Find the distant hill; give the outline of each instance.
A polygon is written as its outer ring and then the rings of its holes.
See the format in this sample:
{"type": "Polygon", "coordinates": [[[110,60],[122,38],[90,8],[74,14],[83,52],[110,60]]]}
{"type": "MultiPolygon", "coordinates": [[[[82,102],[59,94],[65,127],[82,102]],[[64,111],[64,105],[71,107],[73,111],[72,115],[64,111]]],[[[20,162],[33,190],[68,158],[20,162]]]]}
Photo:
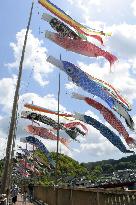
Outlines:
{"type": "Polygon", "coordinates": [[[109,174],[114,171],[120,170],[131,169],[136,169],[136,155],[132,155],[130,156],[124,157],[118,160],[111,159],[107,160],[105,160],[94,162],[83,163],[81,164],[89,170],[87,171],[91,171],[94,170],[97,166],[98,168],[98,166],[102,168],[102,173],[108,174],[109,172],[109,174]]]}
{"type": "MultiPolygon", "coordinates": [[[[77,178],[81,178],[83,177],[89,180],[94,181],[95,181],[107,175],[111,176],[113,172],[120,170],[132,169],[136,169],[136,156],[134,155],[133,155],[116,160],[112,159],[99,161],[98,162],[80,163],[69,157],[63,154],[59,154],[59,159],[58,172],[59,178],[62,178],[62,181],[65,182],[67,178],[72,177],[77,178]]],[[[56,159],[56,153],[52,153],[52,157],[55,161],[56,159]]]]}
{"type": "MultiPolygon", "coordinates": [[[[58,180],[59,178],[61,183],[65,183],[68,180],[74,178],[80,179],[80,178],[84,177],[84,179],[90,180],[94,182],[103,177],[107,175],[111,176],[113,172],[120,170],[132,169],[136,169],[136,157],[135,155],[127,156],[129,157],[124,157],[118,160],[111,159],[107,160],[104,160],[96,162],[80,163],[69,157],[63,154],[59,154],[58,173],[58,180]]],[[[55,171],[53,168],[52,170],[46,171],[39,182],[42,184],[53,184],[55,179],[55,171]]],[[[44,164],[48,164],[48,161],[44,154],[40,151],[36,151],[36,154],[46,163],[44,164]]],[[[3,160],[0,160],[0,176],[1,176],[3,168],[3,160]]],[[[54,153],[50,153],[55,162],[56,160],[56,153],[52,152],[54,153]]]]}

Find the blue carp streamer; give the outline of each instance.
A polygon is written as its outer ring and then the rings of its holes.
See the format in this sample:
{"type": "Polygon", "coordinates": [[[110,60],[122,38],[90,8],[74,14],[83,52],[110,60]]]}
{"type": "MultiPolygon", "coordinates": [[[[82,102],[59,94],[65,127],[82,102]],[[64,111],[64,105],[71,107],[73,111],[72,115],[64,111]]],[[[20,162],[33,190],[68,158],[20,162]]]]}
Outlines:
{"type": "Polygon", "coordinates": [[[95,128],[100,131],[101,134],[105,137],[115,146],[122,152],[125,153],[134,153],[133,151],[127,150],[125,146],[121,140],[119,136],[118,136],[112,131],[107,127],[106,126],[95,119],[91,117],[86,115],[82,115],[77,113],[74,117],[83,121],[88,124],[93,126],[95,128]]]}
{"type": "Polygon", "coordinates": [[[65,72],[77,86],[79,86],[86,91],[91,94],[100,98],[106,102],[109,106],[109,107],[113,109],[120,115],[125,119],[126,123],[130,129],[134,130],[134,124],[133,120],[125,108],[126,107],[123,107],[121,103],[120,103],[114,98],[107,93],[100,84],[93,80],[94,79],[89,78],[88,74],[83,71],[79,68],[73,64],[67,61],[62,61],[57,59],[52,56],[49,56],[46,60],[59,68],[65,72]]]}
{"type": "Polygon", "coordinates": [[[29,143],[34,145],[40,149],[46,156],[49,162],[50,162],[53,167],[55,167],[55,163],[52,159],[50,153],[43,143],[39,140],[36,138],[32,136],[29,136],[24,139],[29,143]]]}

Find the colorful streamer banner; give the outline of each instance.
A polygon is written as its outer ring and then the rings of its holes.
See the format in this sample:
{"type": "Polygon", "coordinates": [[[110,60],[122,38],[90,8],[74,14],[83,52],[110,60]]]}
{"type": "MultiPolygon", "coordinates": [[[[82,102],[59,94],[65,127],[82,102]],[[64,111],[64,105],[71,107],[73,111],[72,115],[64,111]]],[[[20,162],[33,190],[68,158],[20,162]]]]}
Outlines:
{"type": "Polygon", "coordinates": [[[100,131],[101,134],[105,137],[115,146],[122,152],[125,153],[134,153],[133,151],[127,150],[125,146],[119,137],[120,136],[118,136],[112,131],[107,127],[95,119],[91,117],[86,115],[82,115],[78,113],[76,113],[75,116],[77,119],[81,120],[86,123],[93,126],[95,128],[100,131]]]}
{"type": "Polygon", "coordinates": [[[111,96],[109,96],[109,94],[96,82],[90,79],[86,73],[72,63],[66,61],[62,61],[57,59],[52,56],[47,57],[47,61],[59,68],[66,73],[75,84],[94,96],[96,96],[102,99],[103,100],[113,109],[120,115],[125,119],[126,123],[130,129],[134,130],[134,124],[133,120],[129,114],[128,113],[124,106],[116,100],[111,96]]]}
{"type": "Polygon", "coordinates": [[[30,175],[28,172],[23,170],[23,167],[22,169],[19,165],[17,168],[16,166],[16,170],[24,177],[27,177],[27,179],[30,175]]]}
{"type": "Polygon", "coordinates": [[[83,55],[90,57],[99,57],[101,56],[108,60],[110,64],[110,67],[118,60],[117,57],[110,53],[102,49],[90,42],[81,40],[79,39],[71,39],[67,37],[62,38],[58,33],[50,32],[51,31],[46,31],[45,36],[47,38],[55,43],[60,46],[69,51],[70,51],[83,55]]]}
{"type": "Polygon", "coordinates": [[[72,27],[78,32],[87,36],[89,36],[93,37],[97,36],[102,38],[102,36],[111,36],[111,33],[105,33],[102,31],[98,31],[94,29],[88,28],[87,28],[81,24],[74,20],[62,10],[48,0],[39,0],[39,3],[52,13],[60,19],[72,27]]]}
{"type": "Polygon", "coordinates": [[[42,15],[42,19],[48,22],[49,22],[49,23],[54,30],[58,32],[61,37],[68,37],[72,39],[82,39],[88,41],[90,41],[91,43],[92,37],[101,42],[102,45],[103,43],[102,37],[101,37],[97,35],[91,35],[91,38],[87,37],[86,35],[82,34],[75,30],[74,31],[61,21],[48,14],[43,13],[45,14],[42,15]]]}
{"type": "Polygon", "coordinates": [[[76,138],[79,134],[84,135],[86,134],[78,128],[76,127],[69,129],[66,128],[62,125],[64,124],[59,124],[59,125],[58,127],[58,123],[54,120],[44,115],[39,114],[32,112],[24,111],[21,113],[22,117],[32,120],[35,120],[43,123],[53,127],[53,128],[57,130],[57,129],[61,129],[65,131],[71,138],[75,140],[76,138]]]}
{"type": "Polygon", "coordinates": [[[80,126],[86,131],[86,135],[88,131],[87,127],[82,123],[80,122],[69,122],[71,123],[67,123],[63,125],[67,128],[71,128],[79,125],[80,126]]]}
{"type": "Polygon", "coordinates": [[[32,152],[32,151],[25,149],[21,147],[18,148],[23,152],[24,152],[25,155],[29,156],[32,152]]]}
{"type": "Polygon", "coordinates": [[[55,167],[55,163],[52,159],[50,154],[48,150],[43,143],[36,138],[32,136],[27,136],[29,137],[24,138],[25,141],[29,143],[34,145],[43,152],[46,156],[48,160],[53,167],[55,167]]]}
{"type": "Polygon", "coordinates": [[[24,168],[28,169],[33,172],[34,172],[34,165],[31,164],[27,162],[26,161],[25,159],[21,159],[20,161],[19,159],[19,163],[23,165],[24,167],[24,168]]]}
{"type": "Polygon", "coordinates": [[[61,37],[68,37],[72,39],[81,39],[75,32],[62,22],[56,18],[55,18],[52,16],[48,14],[43,14],[42,17],[42,19],[48,22],[49,22],[50,26],[56,31],[60,34],[61,37]]]}
{"type": "MultiPolygon", "coordinates": [[[[58,115],[58,112],[57,111],[53,111],[49,109],[45,108],[32,104],[30,104],[26,103],[25,105],[24,103],[24,107],[25,107],[32,110],[40,112],[42,112],[50,114],[58,115]]],[[[59,115],[60,116],[68,117],[72,117],[72,114],[64,113],[60,112],[59,115]]]]}
{"type": "MultiPolygon", "coordinates": [[[[35,135],[37,135],[45,139],[56,140],[57,140],[57,136],[51,131],[45,128],[41,127],[37,127],[32,125],[28,125],[25,129],[28,133],[35,135]]],[[[59,137],[59,141],[66,146],[68,146],[69,142],[68,140],[62,137],[59,137]]]]}
{"type": "Polygon", "coordinates": [[[92,76],[87,73],[86,73],[88,77],[92,80],[93,80],[99,84],[105,91],[115,99],[119,101],[125,108],[125,109],[129,111],[132,110],[132,106],[131,105],[121,94],[121,93],[110,84],[100,79],[96,78],[92,76]]]}
{"type": "Polygon", "coordinates": [[[131,147],[136,147],[136,140],[129,136],[129,135],[122,123],[113,113],[112,111],[111,111],[103,105],[100,103],[91,98],[83,96],[79,94],[75,93],[74,94],[73,92],[72,97],[79,100],[83,100],[88,104],[96,109],[100,111],[100,112],[103,116],[106,121],[121,134],[124,138],[127,144],[131,147]]]}

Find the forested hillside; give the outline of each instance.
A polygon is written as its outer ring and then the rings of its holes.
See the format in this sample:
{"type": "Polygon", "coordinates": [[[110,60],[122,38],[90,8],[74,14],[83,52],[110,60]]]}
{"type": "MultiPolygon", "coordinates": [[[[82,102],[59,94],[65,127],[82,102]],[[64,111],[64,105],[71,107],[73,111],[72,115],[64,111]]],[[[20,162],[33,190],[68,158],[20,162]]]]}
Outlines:
{"type": "Polygon", "coordinates": [[[118,160],[111,159],[107,160],[97,161],[99,162],[94,162],[82,163],[83,167],[84,166],[90,171],[94,170],[98,166],[102,168],[104,174],[105,173],[110,173],[114,171],[128,169],[136,169],[136,155],[130,155],[132,156],[125,157],[118,160]]]}
{"type": "MultiPolygon", "coordinates": [[[[93,181],[97,180],[102,177],[107,175],[111,176],[114,171],[130,169],[136,169],[136,156],[134,155],[129,156],[118,160],[114,160],[112,159],[95,162],[81,163],[80,163],[69,157],[63,154],[59,154],[58,173],[58,178],[60,182],[60,183],[64,183],[73,179],[73,178],[80,179],[82,178],[93,181]]],[[[35,154],[39,156],[43,161],[44,162],[43,167],[43,173],[42,177],[38,180],[38,183],[45,184],[54,184],[55,178],[55,169],[51,169],[49,166],[47,159],[44,154],[40,151],[36,151],[36,153],[35,154]]],[[[3,160],[0,160],[0,177],[2,172],[3,166],[3,160]]],[[[53,159],[56,161],[56,153],[51,153],[53,159]]],[[[18,163],[17,160],[16,163],[18,163]]]]}

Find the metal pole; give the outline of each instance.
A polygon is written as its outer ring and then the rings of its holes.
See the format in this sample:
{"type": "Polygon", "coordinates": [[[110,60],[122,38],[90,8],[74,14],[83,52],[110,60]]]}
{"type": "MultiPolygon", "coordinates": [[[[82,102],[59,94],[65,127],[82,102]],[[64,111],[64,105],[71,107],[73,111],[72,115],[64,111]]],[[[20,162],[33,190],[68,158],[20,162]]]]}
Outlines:
{"type": "MultiPolygon", "coordinates": [[[[58,154],[59,148],[59,111],[60,97],[60,72],[59,75],[59,80],[58,93],[58,123],[57,136],[57,146],[56,159],[55,175],[55,185],[57,185],[57,180],[58,176],[57,176],[58,162],[58,156],[59,152],[58,154]]],[[[60,58],[61,60],[61,55],[60,58]]]]}
{"type": "MultiPolygon", "coordinates": [[[[27,181],[25,177],[23,181],[22,179],[23,184],[22,184],[24,187],[23,191],[24,197],[24,199],[23,199],[26,205],[26,193],[27,181]]],[[[27,141],[26,143],[25,146],[26,144],[25,149],[26,149],[25,156],[25,168],[24,166],[25,175],[27,172],[27,167],[26,169],[27,161],[27,141]]]]}
{"type": "Polygon", "coordinates": [[[12,177],[13,167],[14,161],[13,163],[14,151],[15,146],[16,134],[16,130],[17,126],[16,128],[17,124],[17,111],[16,113],[16,121],[15,125],[14,134],[12,146],[11,157],[9,167],[9,175],[7,181],[8,186],[7,187],[7,204],[9,204],[10,194],[11,185],[13,178],[12,177]]]}
{"type": "MultiPolygon", "coordinates": [[[[33,144],[33,160],[34,172],[32,174],[32,178],[34,184],[35,182],[35,169],[34,156],[34,150],[35,146],[33,144]]],[[[34,124],[34,120],[32,120],[32,127],[34,124]]],[[[33,102],[32,100],[32,104],[33,106],[33,102]]],[[[34,137],[34,133],[32,136],[34,137]]]]}
{"type": "MultiPolygon", "coordinates": [[[[55,185],[57,185],[58,181],[58,167],[59,153],[58,154],[59,148],[59,112],[60,98],[60,72],[59,74],[59,79],[58,94],[58,122],[57,137],[57,145],[56,160],[55,175],[55,185]]],[[[58,191],[56,186],[56,205],[58,205],[58,191]]],[[[60,56],[60,61],[61,59],[61,54],[60,56]]]]}
{"type": "Polygon", "coordinates": [[[2,179],[1,190],[1,194],[6,193],[7,182],[9,170],[10,159],[11,153],[12,144],[14,133],[15,124],[16,116],[16,112],[18,101],[19,91],[21,79],[23,66],[24,57],[25,51],[27,40],[29,30],[32,14],[34,2],[33,0],[30,12],[30,14],[26,31],[24,43],[22,51],[22,53],[19,68],[18,78],[15,92],[13,104],[12,110],[12,114],[10,126],[8,137],[6,152],[6,156],[4,168],[4,171],[2,179]]]}
{"type": "Polygon", "coordinates": [[[25,160],[25,173],[27,173],[27,167],[26,169],[27,161],[27,141],[26,143],[26,147],[25,160]]]}
{"type": "Polygon", "coordinates": [[[35,149],[35,145],[33,145],[33,164],[34,168],[33,177],[33,182],[35,185],[35,163],[34,159],[35,153],[34,155],[35,149]]]}
{"type": "MultiPolygon", "coordinates": [[[[10,191],[12,179],[13,166],[14,162],[13,164],[14,150],[15,146],[16,134],[17,130],[18,118],[17,120],[18,116],[18,104],[17,106],[16,115],[15,128],[14,127],[13,141],[12,146],[11,157],[9,171],[9,177],[8,182],[7,180],[8,186],[7,187],[9,191],[10,191]]],[[[7,202],[8,204],[8,199],[7,202]]]]}

